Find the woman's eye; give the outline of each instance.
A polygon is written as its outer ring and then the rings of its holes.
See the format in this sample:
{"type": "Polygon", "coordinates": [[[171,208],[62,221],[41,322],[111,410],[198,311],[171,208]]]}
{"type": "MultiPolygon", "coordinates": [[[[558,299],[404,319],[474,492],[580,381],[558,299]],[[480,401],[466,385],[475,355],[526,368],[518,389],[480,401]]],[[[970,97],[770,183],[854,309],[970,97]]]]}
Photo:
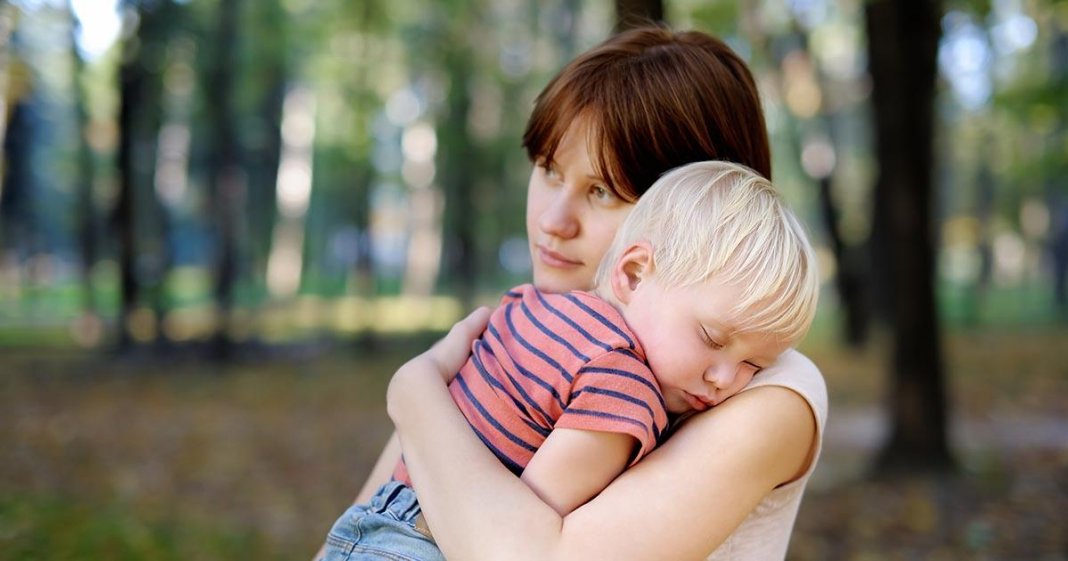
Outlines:
{"type": "Polygon", "coordinates": [[[557,169],[554,164],[546,162],[546,163],[541,164],[544,170],[546,177],[551,180],[556,181],[560,180],[560,175],[557,169]]]}
{"type": "Polygon", "coordinates": [[[609,201],[616,199],[615,194],[606,187],[602,185],[596,185],[591,188],[591,193],[594,198],[601,201],[609,201]]]}

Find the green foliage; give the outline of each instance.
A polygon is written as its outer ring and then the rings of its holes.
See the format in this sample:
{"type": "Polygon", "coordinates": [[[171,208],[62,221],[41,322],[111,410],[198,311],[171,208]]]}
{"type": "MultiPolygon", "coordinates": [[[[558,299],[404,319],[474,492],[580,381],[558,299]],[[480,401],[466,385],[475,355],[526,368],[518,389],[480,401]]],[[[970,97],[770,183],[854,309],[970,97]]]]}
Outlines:
{"type": "MultiPolygon", "coordinates": [[[[524,188],[530,168],[519,142],[533,97],[569,58],[607,36],[614,16],[611,5],[571,0],[497,2],[458,0],[427,3],[410,0],[244,0],[241,5],[235,55],[233,112],[246,184],[246,206],[240,216],[238,304],[253,308],[272,305],[264,276],[277,214],[277,158],[282,94],[299,85],[314,94],[316,111],[311,204],[303,219],[302,294],[327,297],[393,295],[405,285],[404,271],[374,272],[337,259],[332,245],[341,233],[365,233],[386,221],[376,207],[385,190],[399,209],[410,186],[399,165],[383,166],[381,152],[400,152],[405,123],[388,123],[386,106],[399,90],[410,89],[420,97],[419,123],[431,126],[437,136],[434,185],[446,197],[445,240],[468,228],[478,270],[465,279],[447,258],[439,291],[451,296],[476,281],[478,290],[486,294],[527,279],[524,272],[505,272],[497,260],[502,241],[524,237],[524,188]]],[[[813,184],[798,161],[815,124],[792,117],[787,94],[812,86],[795,56],[788,71],[782,58],[801,45],[808,45],[823,106],[837,111],[833,128],[837,166],[834,185],[842,229],[854,243],[867,235],[873,165],[862,35],[864,3],[747,2],[679,0],[667,3],[669,22],[723,36],[751,63],[764,97],[775,155],[776,181],[821,238],[813,184]]],[[[220,55],[214,38],[219,4],[213,0],[127,2],[144,11],[142,36],[125,52],[165,85],[182,63],[196,66],[186,107],[176,112],[174,85],[156,87],[142,101],[138,159],[143,184],[137,198],[138,266],[150,285],[161,286],[163,308],[195,311],[210,303],[215,246],[211,229],[207,165],[213,154],[213,134],[205,100],[214,87],[208,69],[220,55]],[[162,202],[152,186],[161,112],[191,131],[185,195],[178,202],[162,202]],[[170,250],[176,266],[201,270],[202,280],[192,284],[173,279],[185,273],[158,271],[170,250]]],[[[947,95],[942,129],[949,154],[942,154],[946,174],[940,201],[948,218],[974,212],[978,168],[989,163],[995,215],[1007,229],[1020,229],[1020,205],[1064,187],[1068,169],[1062,106],[1068,84],[1054,72],[1057,25],[1062,25],[1064,2],[993,3],[989,0],[947,0],[946,10],[964,12],[991,37],[999,10],[1020,10],[1038,26],[1035,44],[998,60],[1009,69],[996,75],[993,103],[972,112],[955,106],[947,95]],[[992,150],[983,147],[993,132],[992,150]]],[[[50,99],[40,136],[40,192],[36,197],[36,238],[14,251],[27,260],[32,252],[55,254],[63,272],[45,281],[22,281],[13,298],[38,304],[10,306],[0,318],[10,323],[63,322],[78,314],[76,208],[68,186],[75,184],[74,135],[67,113],[75,94],[66,59],[40,57],[33,50],[67,35],[63,10],[38,3],[41,11],[24,16],[17,31],[25,40],[11,50],[11,60],[29,65],[41,96],[50,99]],[[29,284],[54,283],[55,302],[43,304],[29,284]]],[[[84,69],[94,169],[94,212],[101,235],[97,258],[110,262],[117,257],[111,218],[118,175],[114,165],[118,96],[115,74],[124,54],[121,44],[84,69]]],[[[104,317],[113,318],[118,300],[112,279],[97,289],[104,317]]],[[[393,219],[391,235],[405,236],[404,211],[393,219]]]]}
{"type": "MultiPolygon", "coordinates": [[[[693,18],[697,28],[722,37],[728,37],[739,33],[739,23],[742,7],[742,3],[719,0],[715,1],[693,2],[677,2],[681,5],[688,5],[688,15],[693,18]]],[[[674,6],[675,2],[668,2],[669,14],[674,6]]],[[[675,9],[676,13],[681,10],[675,9]]]]}
{"type": "Polygon", "coordinates": [[[954,10],[958,10],[970,13],[981,19],[985,19],[991,12],[992,8],[992,4],[991,0],[945,0],[945,4],[944,8],[946,12],[954,10]]]}
{"type": "MultiPolygon", "coordinates": [[[[1041,149],[1027,152],[1013,162],[1007,171],[1012,179],[1024,185],[1038,184],[1042,188],[1047,179],[1068,177],[1068,119],[1063,112],[1064,100],[1068,98],[1068,72],[1059,77],[1042,78],[1037,76],[1029,80],[1022,80],[1001,92],[995,98],[994,105],[1021,128],[1020,136],[1036,138],[1041,149]]],[[[1068,182],[1053,180],[1048,185],[1068,194],[1068,182]]]]}

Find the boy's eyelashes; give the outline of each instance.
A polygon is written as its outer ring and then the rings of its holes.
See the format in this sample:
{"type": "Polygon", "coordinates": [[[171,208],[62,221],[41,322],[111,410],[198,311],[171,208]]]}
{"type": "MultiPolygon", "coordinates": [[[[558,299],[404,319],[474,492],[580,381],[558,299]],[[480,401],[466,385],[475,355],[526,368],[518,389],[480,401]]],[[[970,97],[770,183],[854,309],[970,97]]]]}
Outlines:
{"type": "Polygon", "coordinates": [[[704,342],[714,350],[719,350],[725,346],[720,342],[710,333],[707,328],[702,326],[701,331],[704,342]]]}

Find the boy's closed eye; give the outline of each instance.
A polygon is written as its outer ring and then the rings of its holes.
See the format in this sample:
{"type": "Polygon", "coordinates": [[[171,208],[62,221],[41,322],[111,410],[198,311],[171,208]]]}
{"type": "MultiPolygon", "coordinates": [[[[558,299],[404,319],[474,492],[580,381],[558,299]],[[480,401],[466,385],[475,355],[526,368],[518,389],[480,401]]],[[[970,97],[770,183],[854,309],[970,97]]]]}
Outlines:
{"type": "Polygon", "coordinates": [[[713,335],[707,327],[703,326],[702,325],[701,330],[702,338],[707,345],[714,350],[721,350],[725,345],[721,342],[720,342],[718,337],[713,335]]]}

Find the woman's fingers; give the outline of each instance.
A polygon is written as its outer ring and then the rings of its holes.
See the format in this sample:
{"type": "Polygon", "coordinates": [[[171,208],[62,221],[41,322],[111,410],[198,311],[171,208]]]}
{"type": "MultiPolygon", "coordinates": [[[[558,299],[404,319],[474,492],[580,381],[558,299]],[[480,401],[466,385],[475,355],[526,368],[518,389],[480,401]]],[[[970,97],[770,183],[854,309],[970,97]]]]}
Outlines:
{"type": "Polygon", "coordinates": [[[486,327],[492,310],[486,307],[479,307],[454,325],[445,337],[432,346],[428,353],[441,372],[446,381],[451,381],[470,355],[472,342],[479,337],[486,327]]]}

